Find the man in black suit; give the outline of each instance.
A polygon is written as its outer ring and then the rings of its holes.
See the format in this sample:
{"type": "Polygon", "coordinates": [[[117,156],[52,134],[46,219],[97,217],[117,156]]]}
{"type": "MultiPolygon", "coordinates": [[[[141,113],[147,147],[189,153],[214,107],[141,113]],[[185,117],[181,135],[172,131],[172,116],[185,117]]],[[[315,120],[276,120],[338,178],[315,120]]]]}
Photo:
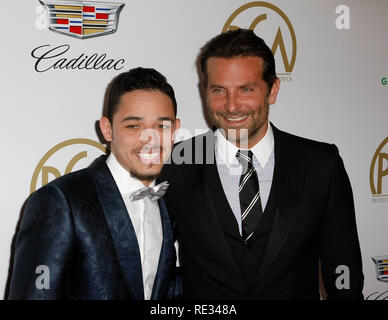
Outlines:
{"type": "Polygon", "coordinates": [[[154,182],[171,150],[173,133],[179,126],[179,121],[176,117],[177,106],[173,89],[162,74],[153,69],[136,68],[117,76],[110,85],[108,96],[106,113],[100,120],[100,127],[105,139],[110,143],[111,155],[98,157],[88,168],[68,174],[51,182],[34,193],[27,202],[16,244],[14,265],[8,299],[113,299],[150,300],[172,299],[180,290],[175,286],[174,271],[176,259],[171,222],[162,197],[169,183],[156,186],[154,182]]]}
{"type": "Polygon", "coordinates": [[[362,265],[351,186],[341,158],[335,145],[318,142],[295,136],[281,131],[268,121],[269,105],[275,104],[280,82],[276,76],[274,56],[263,40],[255,35],[253,31],[240,29],[216,36],[203,47],[198,60],[202,76],[202,82],[208,115],[216,130],[193,138],[176,145],[172,154],[172,163],[164,167],[162,177],[171,181],[171,187],[166,194],[167,204],[179,233],[183,276],[183,298],[188,299],[319,299],[319,262],[328,299],[361,299],[363,284],[362,265]]]}

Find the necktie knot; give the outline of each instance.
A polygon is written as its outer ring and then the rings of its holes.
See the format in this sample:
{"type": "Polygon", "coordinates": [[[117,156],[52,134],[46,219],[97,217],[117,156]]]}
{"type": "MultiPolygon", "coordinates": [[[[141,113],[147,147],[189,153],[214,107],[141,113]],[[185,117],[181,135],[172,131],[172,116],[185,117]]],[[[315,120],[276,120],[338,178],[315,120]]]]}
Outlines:
{"type": "Polygon", "coordinates": [[[150,198],[150,200],[155,201],[159,200],[164,195],[167,190],[170,184],[166,181],[163,182],[153,187],[144,187],[132,193],[129,199],[130,201],[134,201],[142,199],[146,197],[150,198]]]}
{"type": "Polygon", "coordinates": [[[243,170],[243,174],[253,167],[253,154],[251,150],[238,150],[236,156],[238,160],[242,166],[243,170]]]}

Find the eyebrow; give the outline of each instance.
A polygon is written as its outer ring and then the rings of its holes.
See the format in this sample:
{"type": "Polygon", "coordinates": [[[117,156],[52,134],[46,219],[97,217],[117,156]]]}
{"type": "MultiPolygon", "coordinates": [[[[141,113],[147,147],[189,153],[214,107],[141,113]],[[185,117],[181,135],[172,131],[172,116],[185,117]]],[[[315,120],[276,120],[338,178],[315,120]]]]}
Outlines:
{"type": "MultiPolygon", "coordinates": [[[[130,121],[140,121],[144,119],[142,117],[134,116],[128,116],[121,120],[121,122],[130,121]]],[[[167,117],[160,117],[159,116],[158,121],[169,121],[174,123],[175,122],[173,118],[167,117]]]]}
{"type": "Polygon", "coordinates": [[[174,123],[176,121],[172,118],[168,117],[159,117],[158,120],[161,121],[169,121],[174,123]]]}
{"type": "Polygon", "coordinates": [[[138,121],[143,119],[140,117],[132,116],[128,116],[121,120],[121,122],[129,121],[133,120],[137,120],[138,121]]]}
{"type": "Polygon", "coordinates": [[[225,88],[223,86],[214,84],[209,86],[210,89],[217,88],[225,88]]]}
{"type": "MultiPolygon", "coordinates": [[[[255,82],[249,82],[238,86],[238,88],[241,88],[249,86],[255,86],[258,84],[255,82]]],[[[221,88],[226,89],[225,87],[221,85],[214,84],[209,86],[210,89],[217,88],[221,88]]]]}
{"type": "Polygon", "coordinates": [[[257,83],[255,82],[250,82],[246,83],[238,87],[240,88],[252,86],[257,86],[257,83]]]}

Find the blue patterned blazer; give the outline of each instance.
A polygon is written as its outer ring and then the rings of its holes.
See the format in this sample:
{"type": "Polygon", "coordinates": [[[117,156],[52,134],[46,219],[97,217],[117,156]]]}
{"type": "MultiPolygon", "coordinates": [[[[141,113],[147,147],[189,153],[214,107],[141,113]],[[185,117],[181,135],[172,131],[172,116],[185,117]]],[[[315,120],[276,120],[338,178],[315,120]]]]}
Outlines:
{"type": "MultiPolygon", "coordinates": [[[[107,156],[100,156],[88,168],[68,174],[46,185],[34,193],[27,202],[16,242],[14,263],[8,299],[103,299],[116,300],[120,299],[143,300],[144,296],[140,254],[136,235],[125,205],[113,178],[105,162],[107,156]],[[40,272],[38,266],[48,266],[49,285],[39,290],[40,272]]],[[[161,197],[159,204],[163,233],[163,242],[151,300],[159,300],[172,299],[180,289],[175,287],[174,270],[176,259],[172,228],[164,201],[161,197]]]]}

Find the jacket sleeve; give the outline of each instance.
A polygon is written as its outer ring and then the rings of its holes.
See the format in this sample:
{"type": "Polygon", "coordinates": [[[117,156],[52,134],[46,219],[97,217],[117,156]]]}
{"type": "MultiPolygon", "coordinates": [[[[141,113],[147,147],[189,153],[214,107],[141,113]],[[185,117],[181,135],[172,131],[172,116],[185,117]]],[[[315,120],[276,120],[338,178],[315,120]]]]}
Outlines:
{"type": "Polygon", "coordinates": [[[183,289],[182,276],[182,272],[181,267],[176,266],[174,269],[174,273],[172,289],[173,291],[171,295],[172,296],[172,300],[182,300],[183,296],[183,289]]]}
{"type": "Polygon", "coordinates": [[[74,235],[74,223],[71,217],[69,206],[65,196],[57,186],[51,184],[44,187],[33,194],[27,202],[16,242],[13,269],[8,299],[16,300],[27,299],[35,300],[52,299],[62,299],[66,297],[66,268],[71,255],[71,251],[74,235]]]}
{"type": "Polygon", "coordinates": [[[350,182],[337,148],[333,146],[334,156],[328,165],[331,171],[330,189],[328,195],[328,202],[326,211],[323,221],[320,237],[320,254],[323,282],[328,295],[326,299],[363,299],[362,293],[364,278],[362,270],[362,261],[356,223],[354,201],[350,182]]]}

